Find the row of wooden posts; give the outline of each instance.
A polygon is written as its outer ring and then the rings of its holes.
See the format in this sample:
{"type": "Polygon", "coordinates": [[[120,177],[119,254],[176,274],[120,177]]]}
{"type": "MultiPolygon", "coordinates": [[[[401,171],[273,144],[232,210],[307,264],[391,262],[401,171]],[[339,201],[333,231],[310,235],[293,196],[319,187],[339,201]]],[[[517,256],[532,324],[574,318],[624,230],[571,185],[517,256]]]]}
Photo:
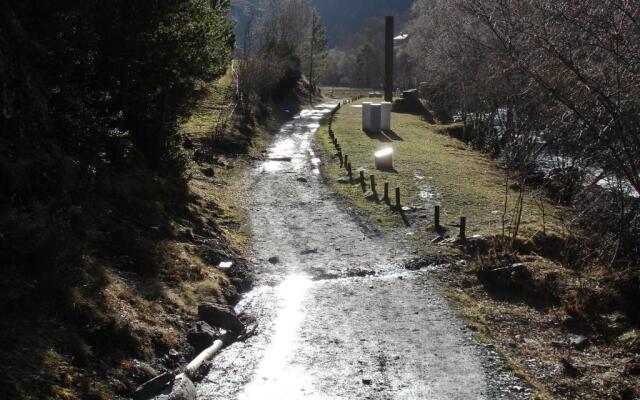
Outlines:
{"type": "MultiPolygon", "coordinates": [[[[338,107],[331,112],[329,117],[328,126],[329,136],[337,152],[340,163],[340,167],[346,169],[351,185],[354,184],[352,165],[347,154],[343,154],[342,148],[338,141],[332,128],[332,124],[335,113],[339,110],[342,104],[349,104],[362,98],[364,96],[358,96],[345,100],[338,104],[338,107]]],[[[395,204],[392,208],[402,213],[401,196],[401,191],[399,187],[395,187],[395,204]]],[[[434,230],[439,231],[443,228],[440,224],[440,206],[436,205],[434,209],[434,230]]],[[[466,239],[466,217],[461,216],[459,227],[459,238],[463,240],[466,239]]],[[[384,184],[383,201],[391,206],[391,200],[389,195],[390,185],[387,181],[384,184]]],[[[374,195],[378,195],[375,175],[369,175],[371,190],[374,195]]],[[[361,169],[359,176],[359,182],[364,193],[367,188],[365,174],[361,169]]]]}

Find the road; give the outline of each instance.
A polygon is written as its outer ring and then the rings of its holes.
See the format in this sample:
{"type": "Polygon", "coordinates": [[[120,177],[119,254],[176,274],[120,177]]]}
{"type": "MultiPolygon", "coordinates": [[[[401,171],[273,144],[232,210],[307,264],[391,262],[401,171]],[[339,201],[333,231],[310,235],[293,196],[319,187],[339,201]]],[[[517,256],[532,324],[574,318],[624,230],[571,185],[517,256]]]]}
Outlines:
{"type": "Polygon", "coordinates": [[[256,165],[251,174],[250,220],[255,254],[256,288],[244,296],[237,309],[256,317],[259,327],[256,335],[228,347],[214,360],[211,372],[198,386],[198,399],[456,399],[531,398],[530,390],[512,375],[492,348],[478,342],[448,304],[427,269],[408,272],[402,266],[409,256],[407,244],[362,222],[324,186],[319,169],[321,160],[315,152],[312,139],[321,119],[336,104],[326,104],[302,112],[281,128],[267,154],[267,160],[256,165]],[[289,157],[292,161],[268,161],[289,157]]]}

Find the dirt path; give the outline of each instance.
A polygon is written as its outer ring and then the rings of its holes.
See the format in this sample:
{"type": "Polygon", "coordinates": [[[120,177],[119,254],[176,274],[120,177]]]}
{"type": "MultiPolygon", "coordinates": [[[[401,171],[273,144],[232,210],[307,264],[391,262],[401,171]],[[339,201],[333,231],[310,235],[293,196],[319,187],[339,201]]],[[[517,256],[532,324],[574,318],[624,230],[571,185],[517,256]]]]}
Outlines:
{"type": "Polygon", "coordinates": [[[258,335],[229,347],[216,359],[211,373],[198,387],[199,399],[456,399],[531,398],[530,391],[506,370],[495,352],[478,343],[450,308],[426,269],[409,273],[401,268],[408,255],[402,244],[358,222],[323,186],[318,167],[321,161],[313,151],[312,138],[320,120],[334,105],[326,104],[304,112],[282,128],[267,156],[271,159],[291,157],[291,161],[264,161],[252,171],[251,221],[256,261],[256,289],[246,295],[237,308],[256,317],[260,323],[258,335]]]}

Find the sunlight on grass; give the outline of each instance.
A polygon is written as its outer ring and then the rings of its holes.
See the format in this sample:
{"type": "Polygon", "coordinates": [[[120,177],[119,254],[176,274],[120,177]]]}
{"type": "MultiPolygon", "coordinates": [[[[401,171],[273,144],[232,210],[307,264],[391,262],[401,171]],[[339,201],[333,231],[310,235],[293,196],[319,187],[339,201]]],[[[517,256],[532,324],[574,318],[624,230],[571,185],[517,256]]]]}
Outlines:
{"type": "MultiPolygon", "coordinates": [[[[389,141],[368,135],[361,131],[361,108],[356,107],[359,103],[344,106],[337,114],[333,123],[333,129],[344,153],[348,155],[357,178],[359,169],[363,169],[367,178],[372,174],[376,175],[378,188],[382,188],[385,181],[390,183],[392,194],[395,187],[401,187],[402,204],[423,209],[428,218],[432,218],[434,205],[441,205],[441,223],[450,227],[458,222],[461,215],[468,218],[468,234],[490,234],[501,232],[505,195],[505,173],[496,167],[496,162],[483,154],[467,147],[463,142],[440,133],[447,126],[429,124],[416,115],[393,113],[392,133],[388,136],[395,140],[389,141]],[[395,172],[375,171],[373,153],[385,147],[393,147],[396,153],[395,172]]],[[[385,205],[365,200],[359,185],[346,185],[337,183],[337,179],[346,175],[335,159],[323,168],[332,187],[355,205],[367,212],[371,220],[387,227],[399,226],[402,220],[385,205]]],[[[529,193],[525,196],[521,235],[526,238],[542,228],[543,214],[538,197],[529,193]]],[[[543,200],[547,233],[557,229],[554,207],[543,200]]],[[[317,139],[328,155],[335,154],[326,125],[318,132],[317,139]]],[[[509,188],[508,215],[513,211],[518,195],[517,190],[509,188]]]]}

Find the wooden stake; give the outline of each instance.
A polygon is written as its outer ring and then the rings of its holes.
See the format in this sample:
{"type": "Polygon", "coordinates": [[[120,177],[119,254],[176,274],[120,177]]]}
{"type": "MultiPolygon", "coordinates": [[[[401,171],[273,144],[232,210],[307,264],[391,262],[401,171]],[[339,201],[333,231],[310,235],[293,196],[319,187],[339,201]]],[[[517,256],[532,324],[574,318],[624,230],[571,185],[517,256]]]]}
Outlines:
{"type": "Polygon", "coordinates": [[[353,180],[352,167],[350,161],[347,165],[347,169],[349,178],[350,179],[350,183],[353,184],[353,180]]]}
{"type": "Polygon", "coordinates": [[[373,193],[377,193],[376,188],[375,175],[371,175],[370,178],[371,190],[373,193]]]}
{"type": "Polygon", "coordinates": [[[346,155],[344,157],[344,166],[347,167],[349,163],[349,157],[350,156],[346,155]]]}
{"type": "Polygon", "coordinates": [[[466,240],[466,217],[460,217],[460,231],[459,238],[462,240],[466,240]]]}
{"type": "Polygon", "coordinates": [[[401,211],[401,204],[400,189],[398,186],[395,190],[396,203],[396,207],[401,211]]]}
{"type": "Polygon", "coordinates": [[[363,191],[366,191],[366,187],[364,171],[360,171],[360,183],[363,191]]]}
{"type": "Polygon", "coordinates": [[[434,217],[434,226],[437,231],[440,227],[440,206],[435,206],[434,217]]]}
{"type": "Polygon", "coordinates": [[[389,195],[389,183],[387,182],[385,182],[384,187],[384,195],[383,200],[388,203],[390,202],[389,195]]]}

